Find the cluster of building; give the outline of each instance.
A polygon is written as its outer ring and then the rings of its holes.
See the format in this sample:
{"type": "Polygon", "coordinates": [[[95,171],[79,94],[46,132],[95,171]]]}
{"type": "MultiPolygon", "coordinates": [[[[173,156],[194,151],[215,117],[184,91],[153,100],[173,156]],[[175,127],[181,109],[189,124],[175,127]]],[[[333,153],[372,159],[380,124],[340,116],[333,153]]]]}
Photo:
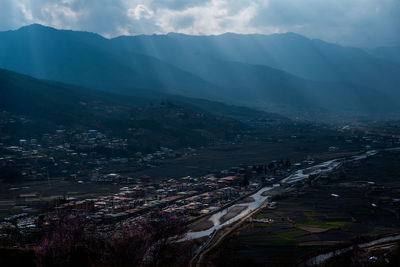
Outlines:
{"type": "Polygon", "coordinates": [[[218,177],[214,175],[208,175],[200,178],[186,177],[179,179],[171,179],[158,184],[144,183],[140,181],[120,188],[120,192],[111,195],[82,200],[70,200],[60,205],[55,209],[70,212],[80,212],[84,211],[90,215],[92,219],[100,223],[109,223],[139,216],[157,208],[169,212],[182,215],[189,219],[211,212],[259,188],[260,184],[256,182],[243,186],[243,174],[239,174],[234,176],[218,177]]]}
{"type": "MultiPolygon", "coordinates": [[[[50,177],[62,177],[78,181],[81,178],[91,177],[93,181],[111,181],[115,182],[120,177],[106,176],[110,173],[102,173],[104,169],[110,170],[117,169],[123,165],[128,166],[133,169],[141,169],[155,166],[161,164],[165,159],[183,156],[187,153],[191,153],[194,149],[188,148],[183,152],[177,152],[169,148],[162,147],[157,151],[150,153],[133,152],[128,149],[128,140],[122,138],[110,137],[96,130],[81,131],[77,130],[66,130],[60,129],[51,134],[44,134],[39,138],[22,139],[0,143],[0,168],[18,170],[18,175],[9,178],[11,183],[17,179],[24,180],[39,180],[46,179],[50,177]]],[[[6,176],[1,178],[8,181],[6,176]]]]}
{"type": "MultiPolygon", "coordinates": [[[[118,193],[84,199],[76,199],[68,196],[55,202],[54,211],[72,213],[84,213],[99,225],[106,225],[121,221],[134,219],[156,209],[184,216],[188,220],[192,220],[198,217],[215,211],[252,193],[263,185],[274,183],[273,175],[285,175],[290,172],[286,163],[282,161],[267,165],[236,167],[226,170],[219,171],[200,177],[186,177],[166,180],[155,183],[145,177],[132,179],[129,183],[122,185],[118,193]]],[[[24,213],[23,215],[13,218],[8,218],[6,225],[16,220],[18,227],[34,231],[34,225],[38,226],[42,215],[34,216],[24,213]]],[[[113,179],[122,178],[117,174],[109,174],[113,179]]]]}
{"type": "MultiPolygon", "coordinates": [[[[158,151],[147,153],[130,151],[128,139],[112,137],[97,130],[60,129],[50,134],[45,134],[38,138],[30,138],[0,142],[0,166],[2,173],[9,174],[0,178],[10,183],[13,179],[30,180],[43,180],[53,177],[61,177],[78,182],[107,183],[120,184],[120,191],[114,194],[86,199],[75,199],[68,196],[61,201],[57,201],[56,210],[72,213],[79,213],[83,211],[95,221],[102,225],[138,217],[157,208],[165,211],[182,215],[191,220],[214,211],[253,192],[261,186],[266,184],[277,185],[275,178],[285,177],[297,168],[301,168],[313,164],[313,160],[300,163],[292,164],[288,161],[275,161],[265,165],[233,167],[227,170],[217,171],[201,177],[186,177],[153,183],[147,177],[133,178],[122,175],[116,172],[122,166],[132,168],[146,168],[161,164],[163,160],[183,156],[192,153],[197,153],[195,149],[187,148],[180,152],[161,146],[158,151]]],[[[343,144],[353,144],[358,147],[362,146],[368,149],[378,146],[389,146],[400,145],[400,136],[379,136],[366,134],[343,137],[343,144]]],[[[36,228],[39,216],[31,216],[28,211],[19,214],[7,217],[4,224],[17,223],[18,227],[26,229],[36,228]]],[[[0,130],[2,123],[17,120],[0,113],[0,130]]],[[[340,151],[341,147],[329,146],[328,151],[340,151]]],[[[38,198],[34,195],[25,195],[20,198],[29,199],[38,198]]],[[[25,123],[27,119],[19,118],[21,123],[25,123]]],[[[266,141],[279,142],[283,140],[271,140],[266,141]]],[[[320,182],[328,182],[327,177],[320,182]]]]}

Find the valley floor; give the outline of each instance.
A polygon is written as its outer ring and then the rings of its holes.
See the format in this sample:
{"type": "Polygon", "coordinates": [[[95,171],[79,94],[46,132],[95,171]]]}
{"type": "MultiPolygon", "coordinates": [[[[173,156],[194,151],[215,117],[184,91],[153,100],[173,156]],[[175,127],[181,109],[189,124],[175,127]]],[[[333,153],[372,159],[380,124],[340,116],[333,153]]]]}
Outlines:
{"type": "Polygon", "coordinates": [[[311,255],[316,255],[338,247],[347,246],[362,240],[371,240],[375,238],[400,231],[399,217],[400,209],[399,203],[400,193],[400,153],[393,151],[379,154],[359,161],[346,163],[336,171],[315,181],[311,181],[284,194],[274,197],[272,201],[278,201],[275,209],[264,208],[238,230],[232,234],[216,249],[211,252],[206,258],[207,263],[216,266],[243,266],[243,264],[255,266],[295,266],[311,255]]]}

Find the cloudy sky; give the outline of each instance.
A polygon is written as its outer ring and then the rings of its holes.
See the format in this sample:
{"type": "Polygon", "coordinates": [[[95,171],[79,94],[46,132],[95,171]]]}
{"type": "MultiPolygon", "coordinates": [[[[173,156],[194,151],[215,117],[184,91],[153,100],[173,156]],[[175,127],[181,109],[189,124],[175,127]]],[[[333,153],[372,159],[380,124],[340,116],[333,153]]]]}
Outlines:
{"type": "Polygon", "coordinates": [[[391,45],[400,45],[400,0],[0,0],[0,31],[15,29],[28,24],[37,23],[60,28],[95,32],[107,37],[112,37],[120,35],[131,35],[176,32],[199,35],[221,34],[226,32],[245,33],[280,33],[289,31],[299,33],[311,38],[317,38],[345,45],[369,47],[391,45]]]}

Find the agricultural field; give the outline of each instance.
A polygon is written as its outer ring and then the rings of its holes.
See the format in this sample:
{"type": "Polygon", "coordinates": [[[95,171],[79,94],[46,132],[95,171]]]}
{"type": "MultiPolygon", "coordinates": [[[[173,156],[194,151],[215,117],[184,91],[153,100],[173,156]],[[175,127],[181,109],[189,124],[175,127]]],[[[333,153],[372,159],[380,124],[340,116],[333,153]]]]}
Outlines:
{"type": "MultiPolygon", "coordinates": [[[[105,174],[115,172],[127,177],[139,177],[146,176],[155,184],[162,180],[173,178],[180,178],[188,175],[193,177],[205,175],[212,171],[228,169],[234,166],[258,164],[266,164],[274,160],[289,159],[293,162],[311,157],[317,160],[323,160],[353,153],[363,146],[364,142],[348,144],[341,135],[336,136],[329,132],[321,138],[313,135],[306,137],[296,136],[296,138],[290,137],[288,133],[279,139],[253,141],[249,140],[233,144],[232,143],[200,148],[189,154],[175,159],[166,159],[158,165],[139,169],[128,164],[111,165],[101,171],[105,174]],[[338,146],[341,150],[333,152],[328,151],[328,146],[338,146]]],[[[30,213],[40,213],[46,207],[47,203],[64,197],[73,197],[81,199],[116,193],[122,185],[116,184],[100,184],[90,181],[90,177],[80,177],[82,184],[65,177],[53,177],[32,181],[21,181],[13,183],[0,181],[0,219],[15,214],[23,212],[27,208],[30,213]]]]}
{"type": "Polygon", "coordinates": [[[264,209],[254,216],[252,221],[244,225],[227,239],[213,254],[209,256],[209,261],[218,266],[240,266],[243,262],[250,263],[254,266],[294,266],[311,255],[316,255],[321,252],[348,245],[360,240],[369,240],[390,233],[398,233],[400,229],[399,213],[400,209],[400,152],[385,152],[359,162],[346,163],[343,167],[326,177],[321,178],[301,187],[294,188],[291,192],[273,197],[277,204],[275,209],[264,209]],[[271,223],[261,223],[266,219],[270,219],[271,223]]]}

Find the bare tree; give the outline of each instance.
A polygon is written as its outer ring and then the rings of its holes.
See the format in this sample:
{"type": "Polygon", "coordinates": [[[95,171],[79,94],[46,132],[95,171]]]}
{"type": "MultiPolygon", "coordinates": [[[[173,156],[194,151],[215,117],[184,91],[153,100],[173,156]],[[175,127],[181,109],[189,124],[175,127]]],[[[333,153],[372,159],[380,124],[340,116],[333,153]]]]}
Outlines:
{"type": "Polygon", "coordinates": [[[160,266],[183,265],[188,262],[194,250],[194,242],[184,240],[187,230],[186,221],[182,217],[160,211],[155,211],[129,225],[125,225],[122,229],[101,233],[91,228],[86,216],[74,216],[62,214],[47,220],[44,224],[45,235],[42,241],[36,248],[36,261],[39,266],[88,266],[92,263],[109,266],[160,266]]]}

